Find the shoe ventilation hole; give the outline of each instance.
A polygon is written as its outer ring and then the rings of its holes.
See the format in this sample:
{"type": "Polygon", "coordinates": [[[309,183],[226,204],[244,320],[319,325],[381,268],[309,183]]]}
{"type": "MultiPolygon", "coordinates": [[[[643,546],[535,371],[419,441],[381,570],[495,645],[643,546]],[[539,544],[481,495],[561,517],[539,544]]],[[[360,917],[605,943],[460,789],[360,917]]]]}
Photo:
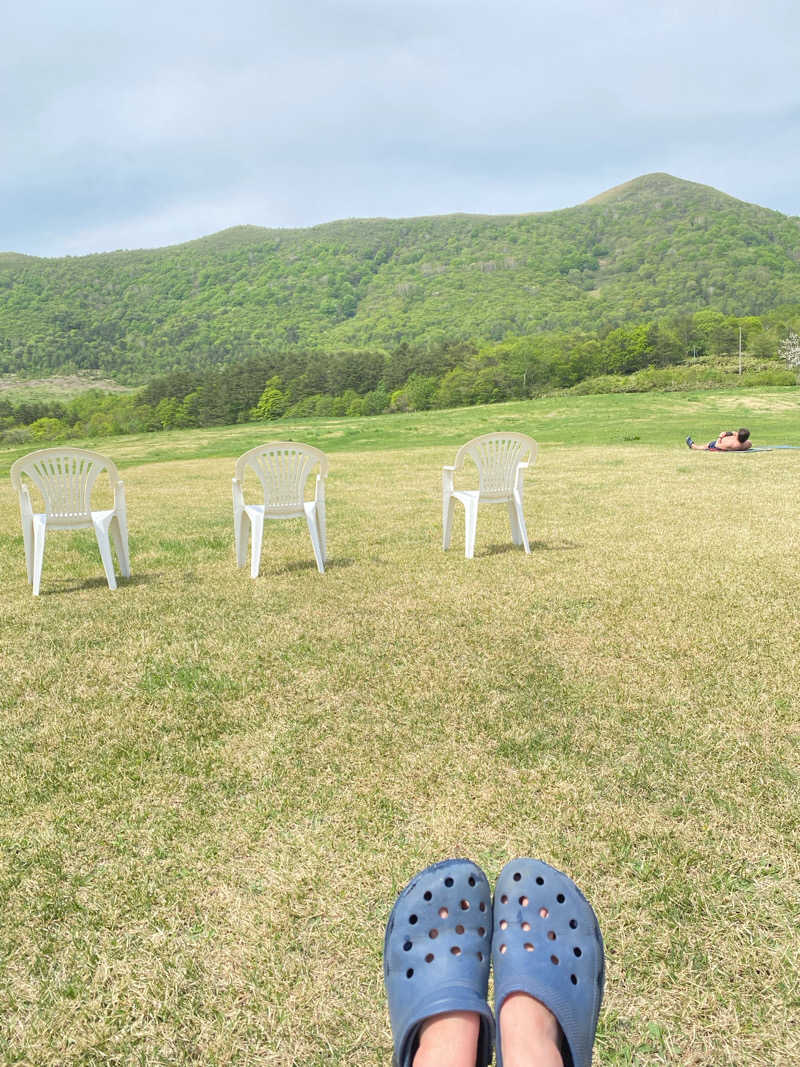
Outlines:
{"type": "Polygon", "coordinates": [[[519,902],[520,906],[524,907],[528,906],[529,901],[528,897],[523,895],[519,898],[519,902]]]}
{"type": "Polygon", "coordinates": [[[449,888],[453,886],[454,882],[452,877],[447,877],[444,881],[444,885],[449,888]]]}
{"type": "Polygon", "coordinates": [[[534,950],[534,946],[531,942],[526,942],[524,945],[524,949],[529,952],[535,951],[534,950]]]}
{"type": "Polygon", "coordinates": [[[403,950],[406,951],[410,951],[412,947],[412,943],[409,939],[403,945],[403,950]]]}
{"type": "Polygon", "coordinates": [[[578,980],[576,975],[575,974],[571,974],[570,976],[570,980],[573,985],[577,985],[578,984],[578,980]]]}
{"type": "Polygon", "coordinates": [[[429,963],[433,962],[434,958],[434,954],[432,953],[428,953],[425,957],[425,963],[429,963]]]}
{"type": "Polygon", "coordinates": [[[549,917],[549,912],[547,908],[543,907],[539,909],[539,913],[540,917],[545,918],[549,917]]]}
{"type": "Polygon", "coordinates": [[[463,935],[465,931],[465,929],[463,925],[459,924],[455,926],[455,931],[457,935],[463,935]]]}
{"type": "Polygon", "coordinates": [[[515,872],[513,876],[513,880],[517,882],[521,880],[521,873],[519,872],[515,872]]]}
{"type": "Polygon", "coordinates": [[[521,925],[522,931],[526,932],[530,931],[531,927],[530,923],[524,921],[521,925]]]}
{"type": "Polygon", "coordinates": [[[563,893],[559,893],[556,898],[558,903],[564,904],[565,900],[565,896],[563,893]]]}
{"type": "Polygon", "coordinates": [[[471,875],[468,880],[468,884],[473,888],[476,884],[476,879],[471,875]]]}
{"type": "Polygon", "coordinates": [[[507,950],[507,945],[503,944],[501,944],[499,950],[501,954],[505,954],[507,950]]]}
{"type": "Polygon", "coordinates": [[[438,936],[438,929],[434,928],[429,931],[429,938],[432,939],[436,939],[438,936]]]}
{"type": "Polygon", "coordinates": [[[413,977],[414,972],[413,968],[409,968],[406,972],[406,976],[408,980],[409,979],[413,977]]]}
{"type": "Polygon", "coordinates": [[[424,893],[424,897],[425,901],[429,901],[432,899],[432,895],[431,891],[427,891],[424,893]]]}
{"type": "Polygon", "coordinates": [[[578,924],[576,920],[574,918],[569,920],[569,925],[572,930],[577,929],[578,924]]]}
{"type": "Polygon", "coordinates": [[[482,901],[481,901],[479,905],[479,909],[481,912],[485,912],[486,908],[486,903],[482,901]]]}
{"type": "Polygon", "coordinates": [[[445,919],[448,917],[449,913],[448,909],[445,907],[440,908],[438,913],[441,919],[445,919]]]}
{"type": "Polygon", "coordinates": [[[450,950],[451,954],[455,956],[459,956],[463,953],[459,946],[453,946],[450,950]]]}
{"type": "Polygon", "coordinates": [[[500,921],[499,926],[500,930],[506,930],[508,927],[508,923],[506,919],[500,921]]]}
{"type": "Polygon", "coordinates": [[[469,902],[465,899],[461,899],[460,906],[461,910],[465,911],[469,910],[470,906],[469,902]]]}
{"type": "Polygon", "coordinates": [[[508,902],[508,898],[505,894],[501,896],[500,900],[501,904],[505,904],[508,902]]]}
{"type": "Polygon", "coordinates": [[[486,933],[485,928],[481,926],[482,927],[478,927],[478,934],[480,937],[484,937],[486,933]]]}
{"type": "Polygon", "coordinates": [[[537,876],[536,880],[536,884],[542,886],[540,885],[544,885],[544,881],[543,877],[539,876],[537,876]]]}
{"type": "Polygon", "coordinates": [[[551,930],[550,929],[547,933],[547,939],[551,941],[557,940],[556,939],[556,935],[555,931],[551,930]]]}
{"type": "Polygon", "coordinates": [[[552,964],[557,965],[559,964],[559,958],[555,955],[551,955],[550,960],[552,964]]]}
{"type": "Polygon", "coordinates": [[[578,948],[577,946],[573,948],[573,952],[576,957],[581,957],[582,953],[582,951],[579,946],[578,948]]]}

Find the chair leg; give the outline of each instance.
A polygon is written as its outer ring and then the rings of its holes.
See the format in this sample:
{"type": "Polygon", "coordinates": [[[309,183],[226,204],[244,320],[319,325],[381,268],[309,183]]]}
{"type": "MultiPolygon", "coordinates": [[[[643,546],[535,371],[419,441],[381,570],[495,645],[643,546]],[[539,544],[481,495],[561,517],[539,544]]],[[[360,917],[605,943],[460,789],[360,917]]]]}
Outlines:
{"type": "Polygon", "coordinates": [[[234,514],[234,532],[236,559],[237,566],[241,568],[246,565],[247,557],[247,546],[249,525],[250,521],[246,512],[242,510],[234,514]]]}
{"type": "Polygon", "coordinates": [[[34,540],[33,521],[30,516],[25,516],[22,521],[22,526],[27,578],[28,583],[31,584],[33,580],[34,546],[34,540]]]}
{"type": "Polygon", "coordinates": [[[526,554],[530,554],[530,549],[526,525],[523,511],[521,495],[514,493],[514,506],[522,544],[523,544],[526,554]]]}
{"type": "Polygon", "coordinates": [[[129,579],[131,572],[127,532],[127,528],[120,520],[118,515],[113,515],[109,528],[111,536],[117,556],[121,576],[129,579]]]}
{"type": "Polygon", "coordinates": [[[112,556],[108,524],[93,520],[94,529],[101,557],[109,588],[114,591],[117,587],[117,585],[112,556]]]}
{"type": "Polygon", "coordinates": [[[442,515],[443,527],[443,551],[449,550],[451,539],[455,498],[451,495],[445,495],[443,498],[442,515]]]}
{"type": "Polygon", "coordinates": [[[307,523],[311,539],[318,570],[320,573],[324,573],[324,562],[317,523],[317,508],[313,503],[306,506],[305,511],[307,523]]]}
{"type": "Polygon", "coordinates": [[[326,506],[324,500],[319,500],[316,505],[318,532],[323,562],[327,562],[327,539],[326,516],[326,506]]]}
{"type": "Polygon", "coordinates": [[[264,518],[259,512],[248,516],[250,522],[251,542],[251,561],[250,576],[254,579],[258,577],[260,568],[260,560],[263,538],[264,518]]]}
{"type": "Polygon", "coordinates": [[[477,527],[478,501],[475,499],[470,499],[468,504],[465,504],[465,556],[468,560],[474,558],[477,527]]]}
{"type": "Polygon", "coordinates": [[[46,536],[46,520],[45,515],[34,517],[32,524],[33,548],[33,572],[32,576],[33,596],[39,596],[46,536]]]}
{"type": "Polygon", "coordinates": [[[522,538],[517,515],[517,510],[515,501],[509,500],[507,505],[508,509],[512,542],[516,545],[522,545],[522,538]]]}

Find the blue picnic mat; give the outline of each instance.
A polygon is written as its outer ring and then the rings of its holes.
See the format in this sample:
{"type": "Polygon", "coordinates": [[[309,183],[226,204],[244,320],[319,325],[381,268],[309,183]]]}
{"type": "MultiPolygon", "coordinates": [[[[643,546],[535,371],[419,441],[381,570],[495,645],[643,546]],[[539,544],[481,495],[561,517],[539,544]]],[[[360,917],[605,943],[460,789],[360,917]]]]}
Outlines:
{"type": "Polygon", "coordinates": [[[800,446],[784,445],[777,445],[775,446],[755,446],[748,450],[742,452],[738,452],[735,454],[747,454],[753,452],[760,452],[778,450],[800,450],[800,446]]]}

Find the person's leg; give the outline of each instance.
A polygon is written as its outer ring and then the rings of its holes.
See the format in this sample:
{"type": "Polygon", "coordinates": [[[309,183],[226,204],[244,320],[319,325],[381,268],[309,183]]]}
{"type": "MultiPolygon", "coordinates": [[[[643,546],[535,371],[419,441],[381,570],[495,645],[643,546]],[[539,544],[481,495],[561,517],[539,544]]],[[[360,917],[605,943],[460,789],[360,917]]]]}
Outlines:
{"type": "Polygon", "coordinates": [[[503,1004],[498,1022],[502,1043],[504,1067],[564,1067],[560,1050],[561,1036],[559,1025],[555,1017],[542,1003],[525,993],[515,993],[508,996],[503,1004]]]}
{"type": "Polygon", "coordinates": [[[474,1012],[451,1012],[429,1018],[421,1027],[418,1048],[413,1061],[413,1067],[475,1067],[480,1025],[480,1017],[474,1012]]]}

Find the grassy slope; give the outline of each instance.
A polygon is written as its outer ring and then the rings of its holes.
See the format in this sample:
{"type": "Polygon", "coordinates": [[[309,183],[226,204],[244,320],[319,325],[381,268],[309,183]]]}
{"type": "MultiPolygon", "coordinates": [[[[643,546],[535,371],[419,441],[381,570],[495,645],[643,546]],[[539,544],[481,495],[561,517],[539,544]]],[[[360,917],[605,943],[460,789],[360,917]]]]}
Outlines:
{"type": "Polygon", "coordinates": [[[509,856],[534,853],[571,871],[594,901],[606,936],[610,976],[596,1053],[599,1064],[764,1065],[798,1059],[792,950],[797,895],[797,697],[800,669],[793,607],[800,533],[796,453],[724,458],[688,453],[681,438],[749,420],[758,439],[799,440],[797,394],[766,392],[752,396],[608,397],[287,428],[334,452],[329,481],[329,570],[319,577],[300,524],[274,523],[267,529],[261,579],[252,582],[233,565],[229,496],[231,458],[265,433],[252,427],[104,443],[126,468],[134,577],[114,595],[105,588],[95,546],[85,533],[51,537],[41,599],[29,597],[11,486],[0,482],[0,565],[5,593],[2,757],[0,1051],[3,1062],[388,1065],[390,1043],[379,975],[382,927],[395,893],[419,866],[448,854],[470,854],[494,876],[509,856]],[[504,424],[524,427],[544,443],[525,498],[533,555],[511,549],[501,508],[480,513],[477,558],[464,561],[459,524],[450,554],[440,552],[440,470],[464,436],[504,424]]]}

